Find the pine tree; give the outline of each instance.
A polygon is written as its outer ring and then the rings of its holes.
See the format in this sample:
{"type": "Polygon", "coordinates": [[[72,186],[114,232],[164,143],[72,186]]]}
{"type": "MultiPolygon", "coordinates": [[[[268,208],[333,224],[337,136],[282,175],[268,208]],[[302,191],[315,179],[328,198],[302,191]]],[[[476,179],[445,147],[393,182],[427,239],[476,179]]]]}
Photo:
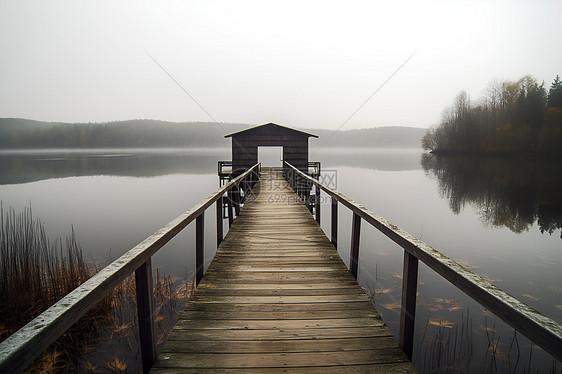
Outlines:
{"type": "Polygon", "coordinates": [[[555,107],[562,108],[562,81],[561,81],[559,76],[557,75],[550,88],[548,98],[548,102],[547,106],[548,108],[555,107]]]}

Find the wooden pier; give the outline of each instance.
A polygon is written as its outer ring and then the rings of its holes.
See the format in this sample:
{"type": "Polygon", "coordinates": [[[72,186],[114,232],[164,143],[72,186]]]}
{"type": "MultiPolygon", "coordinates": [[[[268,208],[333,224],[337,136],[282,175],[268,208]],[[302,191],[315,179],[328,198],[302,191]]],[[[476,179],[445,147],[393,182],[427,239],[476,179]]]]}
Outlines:
{"type": "Polygon", "coordinates": [[[260,179],[219,247],[215,257],[150,372],[158,373],[167,371],[200,372],[223,370],[233,371],[278,372],[295,371],[352,373],[361,372],[416,372],[360,286],[342,261],[333,245],[278,170],[264,168],[260,179]]]}

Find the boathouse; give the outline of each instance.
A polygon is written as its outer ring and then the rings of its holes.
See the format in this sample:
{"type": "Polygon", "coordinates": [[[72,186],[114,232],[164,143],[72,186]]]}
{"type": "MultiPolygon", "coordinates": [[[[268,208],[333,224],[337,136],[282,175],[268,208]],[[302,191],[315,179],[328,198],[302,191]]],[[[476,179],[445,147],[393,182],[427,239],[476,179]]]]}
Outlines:
{"type": "Polygon", "coordinates": [[[309,173],[309,137],[319,138],[313,134],[272,123],[268,123],[226,135],[225,138],[232,138],[232,178],[234,178],[258,163],[258,147],[283,147],[282,157],[284,161],[289,163],[305,173],[309,173]]]}

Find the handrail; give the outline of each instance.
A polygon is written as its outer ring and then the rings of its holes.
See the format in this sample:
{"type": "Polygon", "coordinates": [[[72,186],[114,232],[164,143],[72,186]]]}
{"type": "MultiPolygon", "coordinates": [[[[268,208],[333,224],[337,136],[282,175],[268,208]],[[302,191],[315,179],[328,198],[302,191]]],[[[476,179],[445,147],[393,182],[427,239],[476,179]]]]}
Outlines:
{"type": "MultiPolygon", "coordinates": [[[[151,257],[191,222],[196,220],[196,262],[197,284],[203,274],[203,233],[204,211],[217,202],[217,246],[222,239],[222,204],[223,196],[226,192],[234,198],[234,204],[240,204],[238,185],[243,182],[249,189],[258,178],[253,177],[261,165],[257,164],[170,222],[107,266],[13,334],[0,344],[0,372],[18,372],[24,369],[42,352],[129,275],[135,272],[137,288],[137,304],[141,345],[141,355],[143,359],[143,370],[147,372],[156,358],[155,344],[153,334],[151,257]]],[[[232,208],[229,214],[229,220],[232,220],[232,208]]]]}
{"type": "Polygon", "coordinates": [[[508,294],[482,277],[468,270],[461,265],[385,219],[373,213],[363,206],[305,174],[290,164],[285,162],[288,172],[287,179],[293,182],[293,189],[298,182],[295,177],[297,176],[314,185],[318,196],[319,188],[332,197],[332,237],[334,238],[334,227],[337,233],[337,203],[340,202],[353,212],[352,241],[350,269],[356,278],[358,261],[360,222],[362,218],[404,249],[404,266],[399,344],[410,358],[412,353],[417,280],[418,259],[483,306],[495,314],[511,326],[522,333],[559,361],[562,361],[562,325],[508,294]]]}

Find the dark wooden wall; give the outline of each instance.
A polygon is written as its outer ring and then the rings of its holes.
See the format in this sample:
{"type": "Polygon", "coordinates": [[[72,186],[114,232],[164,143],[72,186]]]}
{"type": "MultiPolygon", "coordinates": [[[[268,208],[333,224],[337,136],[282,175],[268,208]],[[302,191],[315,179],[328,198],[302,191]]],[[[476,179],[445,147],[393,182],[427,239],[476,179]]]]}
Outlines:
{"type": "Polygon", "coordinates": [[[263,126],[232,135],[232,156],[233,168],[235,174],[239,174],[254,165],[258,162],[258,146],[283,146],[283,160],[290,163],[303,172],[308,172],[308,139],[310,135],[305,133],[279,126],[271,126],[263,126]]]}

